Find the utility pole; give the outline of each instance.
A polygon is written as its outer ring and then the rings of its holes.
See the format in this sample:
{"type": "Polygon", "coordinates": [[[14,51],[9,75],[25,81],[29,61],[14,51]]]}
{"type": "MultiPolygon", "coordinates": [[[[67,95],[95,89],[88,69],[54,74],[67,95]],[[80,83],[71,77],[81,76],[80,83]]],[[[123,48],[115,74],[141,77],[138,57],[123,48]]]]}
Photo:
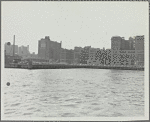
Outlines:
{"type": "Polygon", "coordinates": [[[13,47],[13,56],[14,58],[15,50],[15,34],[14,36],[13,47]]]}

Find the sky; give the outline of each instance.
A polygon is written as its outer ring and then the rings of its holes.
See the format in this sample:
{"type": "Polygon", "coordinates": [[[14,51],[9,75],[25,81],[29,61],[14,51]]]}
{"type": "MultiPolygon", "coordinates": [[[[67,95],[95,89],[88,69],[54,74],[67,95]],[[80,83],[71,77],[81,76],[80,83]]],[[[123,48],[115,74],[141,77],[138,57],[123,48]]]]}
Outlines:
{"type": "Polygon", "coordinates": [[[29,49],[31,53],[33,52],[38,53],[38,40],[45,37],[45,36],[49,36],[52,41],[56,41],[58,42],[62,41],[62,48],[70,49],[74,49],[75,46],[79,46],[82,47],[87,46],[91,46],[97,48],[101,48],[106,47],[104,49],[111,48],[111,36],[118,36],[125,37],[125,39],[138,35],[144,35],[148,40],[149,26],[149,2],[135,2],[137,1],[129,2],[111,2],[106,1],[102,2],[103,1],[83,2],[63,2],[55,1],[57,2],[49,1],[16,1],[2,1],[1,4],[1,32],[2,32],[1,36],[1,40],[2,44],[9,42],[13,43],[13,35],[15,35],[15,44],[19,46],[25,46],[29,45],[29,49]]]}

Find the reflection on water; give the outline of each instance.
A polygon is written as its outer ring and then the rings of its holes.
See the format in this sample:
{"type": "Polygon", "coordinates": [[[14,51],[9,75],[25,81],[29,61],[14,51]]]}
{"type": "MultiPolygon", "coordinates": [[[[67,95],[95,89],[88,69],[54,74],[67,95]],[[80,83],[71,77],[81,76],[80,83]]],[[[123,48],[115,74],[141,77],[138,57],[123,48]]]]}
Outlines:
{"type": "Polygon", "coordinates": [[[5,84],[3,93],[4,95],[4,113],[5,117],[30,117],[88,117],[123,117],[144,116],[144,71],[115,70],[101,69],[50,69],[36,70],[14,69],[5,69],[5,78],[1,81],[5,84]],[[10,86],[5,85],[9,80],[10,86]]]}

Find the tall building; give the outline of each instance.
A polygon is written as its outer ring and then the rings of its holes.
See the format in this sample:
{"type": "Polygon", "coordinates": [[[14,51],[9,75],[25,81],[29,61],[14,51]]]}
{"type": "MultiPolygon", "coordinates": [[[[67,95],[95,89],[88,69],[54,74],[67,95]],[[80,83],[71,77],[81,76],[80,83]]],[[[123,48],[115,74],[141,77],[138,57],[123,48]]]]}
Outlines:
{"type": "Polygon", "coordinates": [[[129,50],[129,41],[124,39],[121,40],[121,45],[120,50],[129,50]]]}
{"type": "Polygon", "coordinates": [[[98,62],[99,56],[99,50],[101,49],[97,48],[90,48],[89,53],[89,58],[87,62],[89,64],[96,64],[100,62],[98,62]]]}
{"type": "Polygon", "coordinates": [[[129,49],[131,50],[135,50],[135,39],[131,37],[130,37],[128,41],[129,41],[129,49]]]}
{"type": "Polygon", "coordinates": [[[131,65],[144,66],[144,36],[137,36],[134,38],[130,37],[129,40],[124,40],[122,37],[122,39],[119,37],[116,38],[112,37],[111,43],[112,43],[111,45],[112,49],[111,64],[114,65],[131,65]]]}
{"type": "Polygon", "coordinates": [[[81,51],[84,49],[81,47],[74,47],[74,63],[78,64],[79,62],[80,64],[80,57],[81,51]]]}
{"type": "Polygon", "coordinates": [[[80,63],[83,64],[87,64],[88,63],[89,55],[89,51],[91,47],[92,46],[86,46],[82,49],[84,50],[81,50],[80,57],[80,63]]]}
{"type": "Polygon", "coordinates": [[[38,45],[38,57],[42,59],[50,59],[50,53],[49,55],[50,51],[49,52],[50,48],[49,50],[50,46],[50,42],[49,37],[45,37],[45,39],[41,38],[43,39],[39,40],[38,45]]]}
{"type": "Polygon", "coordinates": [[[136,36],[135,39],[135,44],[136,58],[136,64],[139,65],[144,66],[144,35],[142,36],[136,36]]]}
{"type": "Polygon", "coordinates": [[[123,40],[120,36],[115,36],[111,38],[111,49],[114,50],[119,50],[123,47],[121,47],[122,45],[120,44],[124,41],[123,40]]]}
{"type": "Polygon", "coordinates": [[[111,38],[111,49],[114,50],[134,50],[134,39],[130,38],[128,39],[130,40],[125,40],[124,37],[116,36],[115,36],[111,38]]]}
{"type": "Polygon", "coordinates": [[[8,43],[5,43],[5,49],[4,47],[5,51],[5,54],[8,55],[13,56],[13,48],[14,50],[14,55],[17,55],[18,53],[18,45],[14,45],[14,48],[13,45],[12,46],[10,42],[6,42],[8,43]]]}
{"type": "Polygon", "coordinates": [[[135,50],[144,50],[144,35],[142,36],[136,36],[135,39],[135,50]]]}
{"type": "Polygon", "coordinates": [[[49,61],[49,59],[55,62],[58,62],[60,59],[60,53],[61,47],[61,43],[59,43],[55,41],[51,41],[49,37],[50,36],[47,36],[43,39],[39,40],[38,45],[38,57],[42,59],[48,59],[49,61]]]}

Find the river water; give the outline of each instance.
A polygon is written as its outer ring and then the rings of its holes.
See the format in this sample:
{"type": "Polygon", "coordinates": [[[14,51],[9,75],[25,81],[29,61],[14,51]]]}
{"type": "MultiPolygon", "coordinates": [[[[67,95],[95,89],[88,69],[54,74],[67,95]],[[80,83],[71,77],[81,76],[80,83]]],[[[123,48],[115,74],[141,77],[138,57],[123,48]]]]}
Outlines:
{"type": "Polygon", "coordinates": [[[0,87],[3,87],[2,95],[3,97],[3,104],[4,117],[8,118],[11,117],[66,117],[125,117],[144,116],[144,71],[122,70],[96,69],[41,69],[37,70],[17,69],[4,69],[5,76],[2,80],[3,85],[0,87]],[[10,86],[5,85],[8,82],[10,82],[10,86]]]}

